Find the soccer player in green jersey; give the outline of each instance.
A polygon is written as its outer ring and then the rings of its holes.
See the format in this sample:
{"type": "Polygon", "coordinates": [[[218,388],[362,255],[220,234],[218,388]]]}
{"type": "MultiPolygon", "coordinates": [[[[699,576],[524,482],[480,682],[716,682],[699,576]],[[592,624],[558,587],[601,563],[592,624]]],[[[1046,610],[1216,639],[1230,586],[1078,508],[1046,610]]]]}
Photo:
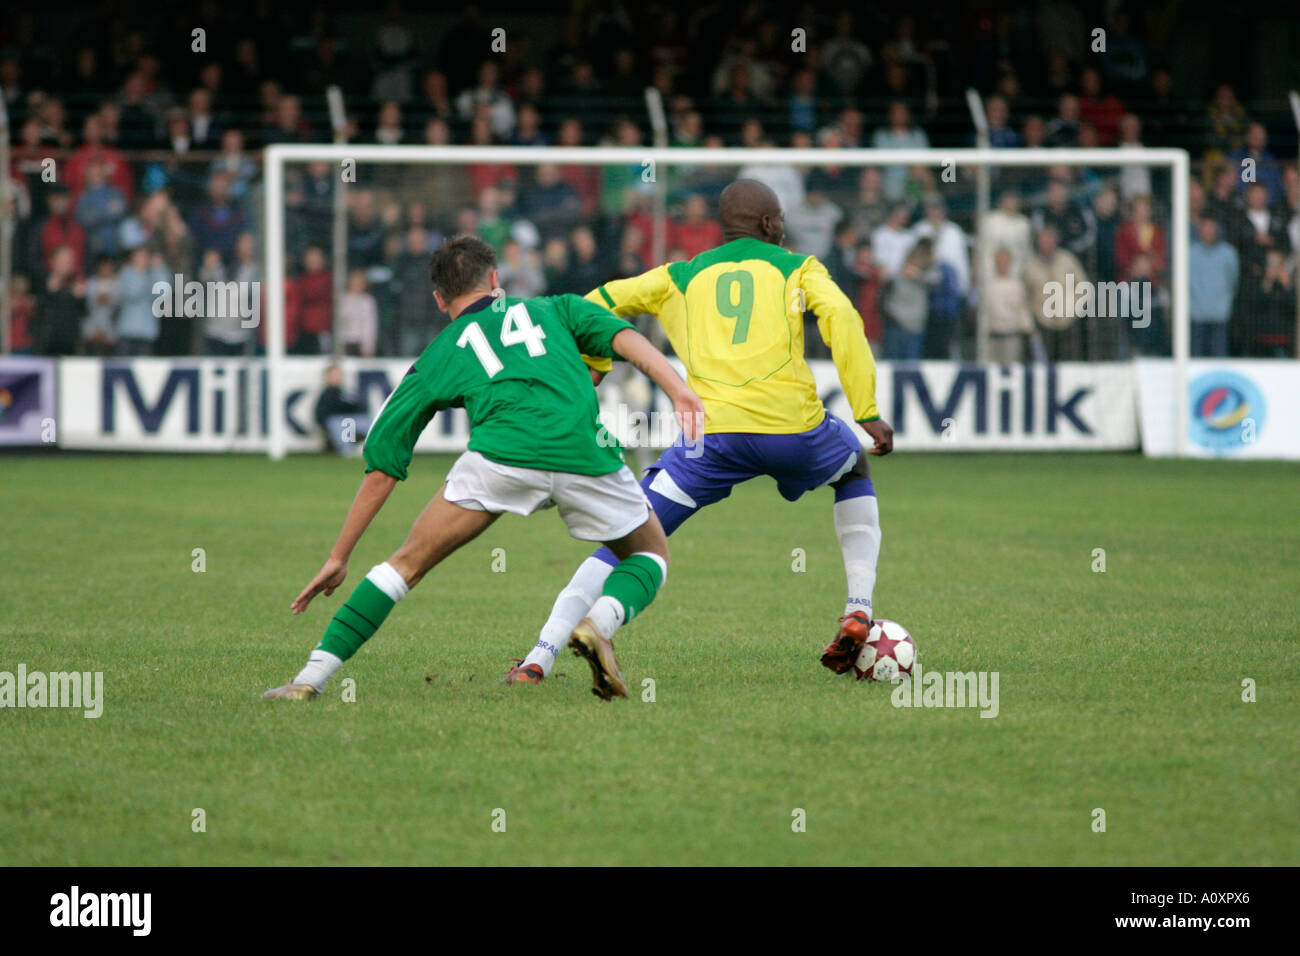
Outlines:
{"type": "Polygon", "coordinates": [[[617,446],[598,423],[598,402],[585,356],[626,358],[669,395],[686,437],[696,441],[703,432],[704,405],[648,340],[606,309],[574,295],[520,299],[499,296],[495,253],[481,238],[462,236],[446,241],[433,256],[431,274],[437,302],[453,321],[424,351],[383,406],[363,445],[367,471],[327,561],[290,607],[301,614],[318,594],[331,595],[344,581],[351,552],[398,482],[405,479],[418,437],[438,410],[464,406],[472,423],[468,449],[453,465],[441,489],[419,516],[401,548],[367,574],[332,619],[307,664],[290,683],[266,692],[268,699],[307,699],[317,696],[334,673],[376,632],[396,603],[436,565],[508,512],[524,515],[555,505],[575,539],[603,542],[619,559],[599,598],[572,633],[570,643],[592,668],[594,693],[605,700],[628,695],[610,640],[618,629],[649,605],[666,579],[668,550],[665,533],[617,446]]]}

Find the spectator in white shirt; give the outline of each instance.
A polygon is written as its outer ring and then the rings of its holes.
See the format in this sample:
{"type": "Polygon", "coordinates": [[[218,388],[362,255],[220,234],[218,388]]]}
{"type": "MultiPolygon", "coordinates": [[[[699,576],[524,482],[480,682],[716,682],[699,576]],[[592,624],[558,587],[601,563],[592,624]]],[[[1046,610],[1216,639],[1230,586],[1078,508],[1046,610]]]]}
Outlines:
{"type": "Polygon", "coordinates": [[[885,270],[887,276],[893,276],[901,270],[907,255],[916,242],[909,227],[910,209],[906,203],[896,203],[891,209],[885,224],[874,230],[871,236],[872,255],[878,266],[885,270]]]}
{"type": "Polygon", "coordinates": [[[341,336],[345,354],[369,358],[375,356],[378,334],[378,313],[376,299],[368,292],[368,282],[364,270],[354,268],[348,275],[347,288],[340,301],[341,336]]]}
{"type": "MultiPolygon", "coordinates": [[[[1152,184],[1150,167],[1138,165],[1128,165],[1120,168],[1119,175],[1119,182],[1121,197],[1127,200],[1139,196],[1146,196],[1152,194],[1152,184]]],[[[1119,136],[1117,147],[1121,149],[1143,149],[1141,138],[1141,124],[1139,118],[1131,113],[1125,113],[1119,121],[1119,136]]]]}
{"type": "Polygon", "coordinates": [[[989,361],[1001,364],[1017,364],[1023,360],[1025,338],[1035,331],[1024,283],[1012,275],[1012,253],[1005,247],[998,247],[994,254],[994,274],[989,278],[985,291],[989,337],[989,361]]]}
{"type": "Polygon", "coordinates": [[[477,86],[464,90],[455,100],[456,110],[463,121],[470,121],[477,115],[479,107],[486,107],[488,120],[494,136],[501,141],[508,141],[514,131],[516,119],[514,105],[509,96],[499,88],[499,68],[493,60],[484,60],[479,69],[477,86]]]}
{"type": "Polygon", "coordinates": [[[911,229],[914,238],[930,238],[933,242],[936,261],[950,265],[956,274],[960,290],[964,296],[970,290],[970,270],[969,241],[962,228],[947,218],[947,208],[944,199],[937,195],[931,195],[924,202],[924,218],[911,229]]]}
{"type": "Polygon", "coordinates": [[[981,276],[988,277],[996,274],[992,259],[993,251],[1004,246],[1011,256],[1010,273],[1013,277],[1020,277],[1031,251],[1031,225],[1029,220],[1020,210],[1020,195],[1013,189],[1007,189],[1000,194],[997,208],[989,212],[984,218],[979,235],[980,246],[981,276]]]}

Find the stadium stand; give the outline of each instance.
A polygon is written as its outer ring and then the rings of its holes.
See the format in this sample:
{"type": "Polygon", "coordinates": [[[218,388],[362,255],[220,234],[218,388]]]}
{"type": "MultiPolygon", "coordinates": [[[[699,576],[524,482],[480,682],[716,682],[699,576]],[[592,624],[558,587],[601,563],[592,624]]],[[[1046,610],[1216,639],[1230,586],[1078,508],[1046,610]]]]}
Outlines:
{"type": "MultiPolygon", "coordinates": [[[[328,3],[299,7],[205,3],[193,14],[134,4],[137,16],[90,6],[56,24],[30,9],[15,12],[0,32],[0,84],[11,121],[14,242],[11,349],[31,354],[236,354],[261,348],[253,331],[215,321],[149,318],[142,298],[156,276],[256,279],[260,268],[260,146],[333,140],[324,90],[337,84],[348,110],[348,142],[385,144],[640,145],[652,138],[643,91],[657,89],[667,110],[671,146],[814,146],[827,150],[826,166],[782,171],[790,243],[820,256],[858,305],[874,345],[886,358],[969,357],[981,270],[971,265],[1008,244],[1012,279],[1076,268],[1098,280],[1148,278],[1157,289],[1168,284],[1168,177],[1139,168],[1099,171],[1050,167],[1054,146],[1173,146],[1193,155],[1193,342],[1200,354],[1294,356],[1296,251],[1300,246],[1300,188],[1294,127],[1285,108],[1288,63],[1241,63],[1224,31],[1269,29],[1265,15],[1240,24],[1165,18],[1161,3],[1103,16],[1102,5],[1048,0],[1028,13],[994,3],[897,15],[892,5],[868,4],[853,14],[765,4],[706,3],[688,12],[670,6],[608,3],[584,14],[533,6],[500,11],[505,51],[490,48],[496,21],[473,9],[441,16],[390,3],[380,12],[356,12],[328,3]],[[897,167],[848,171],[834,165],[835,149],[974,145],[965,89],[983,94],[993,147],[1041,147],[1044,168],[996,171],[997,212],[976,236],[973,191],[937,192],[933,170],[897,167]],[[1092,25],[1106,29],[1107,56],[1089,54],[1092,25]],[[1186,50],[1177,64],[1153,60],[1149,48],[1186,50]],[[62,171],[54,184],[43,178],[50,158],[62,171]],[[1247,159],[1256,171],[1253,184],[1237,175],[1247,159]],[[202,51],[191,37],[203,25],[202,51]]],[[[650,204],[633,171],[577,166],[425,168],[411,176],[368,167],[349,194],[342,352],[407,355],[446,322],[427,294],[426,257],[444,235],[475,231],[498,247],[508,294],[575,292],[652,266],[650,204]]],[[[328,255],[335,182],[327,165],[296,168],[288,189],[291,274],[287,286],[290,351],[308,355],[330,350],[335,307],[328,255]]],[[[668,254],[686,258],[718,241],[712,205],[735,169],[680,171],[669,194],[668,254]]],[[[1043,330],[1056,359],[1169,355],[1169,329],[1158,311],[1151,328],[1132,335],[1087,328],[1043,330]]]]}

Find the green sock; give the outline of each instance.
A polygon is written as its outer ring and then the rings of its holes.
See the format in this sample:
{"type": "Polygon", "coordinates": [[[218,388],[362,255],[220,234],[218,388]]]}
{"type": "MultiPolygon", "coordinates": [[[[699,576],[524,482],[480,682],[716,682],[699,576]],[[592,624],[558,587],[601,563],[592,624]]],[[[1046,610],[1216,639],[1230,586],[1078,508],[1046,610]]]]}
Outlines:
{"type": "Polygon", "coordinates": [[[665,575],[664,561],[656,555],[640,552],[631,555],[620,562],[607,577],[602,592],[602,596],[610,597],[622,607],[624,617],[620,625],[629,622],[652,602],[663,583],[665,575]]]}
{"type": "Polygon", "coordinates": [[[374,583],[367,578],[361,581],[348,599],[339,609],[330,622],[317,648],[335,655],[342,660],[347,660],[377,631],[396,602],[374,583]]]}

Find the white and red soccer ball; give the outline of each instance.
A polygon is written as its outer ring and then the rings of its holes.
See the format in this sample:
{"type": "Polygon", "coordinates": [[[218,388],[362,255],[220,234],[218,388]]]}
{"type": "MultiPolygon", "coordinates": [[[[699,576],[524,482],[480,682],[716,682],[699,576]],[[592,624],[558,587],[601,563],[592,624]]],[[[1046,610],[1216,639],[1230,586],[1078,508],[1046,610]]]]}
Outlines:
{"type": "Polygon", "coordinates": [[[910,679],[917,654],[916,644],[909,632],[902,625],[890,620],[879,619],[873,622],[854,664],[854,670],[859,680],[891,683],[901,679],[910,679]]]}

